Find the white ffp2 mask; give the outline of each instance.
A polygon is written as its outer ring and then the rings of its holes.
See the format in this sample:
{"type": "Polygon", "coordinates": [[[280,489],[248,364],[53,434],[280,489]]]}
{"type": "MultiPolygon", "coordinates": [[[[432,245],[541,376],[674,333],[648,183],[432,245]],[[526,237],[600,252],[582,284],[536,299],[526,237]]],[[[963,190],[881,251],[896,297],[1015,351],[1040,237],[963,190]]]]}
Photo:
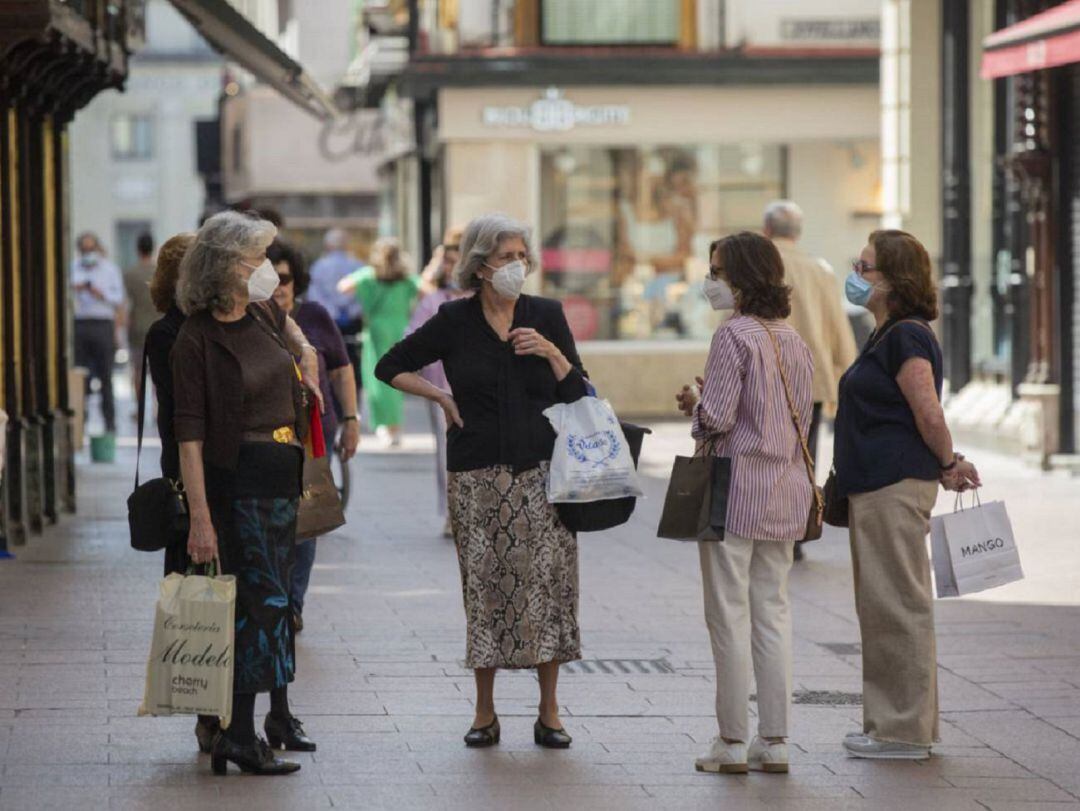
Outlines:
{"type": "Polygon", "coordinates": [[[710,277],[706,277],[703,287],[703,291],[710,303],[712,309],[719,310],[734,309],[735,305],[735,301],[733,292],[729,285],[723,280],[717,280],[710,277]]]}
{"type": "MultiPolygon", "coordinates": [[[[260,302],[270,299],[281,281],[271,262],[267,257],[261,264],[254,268],[253,272],[247,281],[248,293],[250,302],[260,302]]],[[[252,267],[244,262],[245,267],[252,267]]]]}
{"type": "Polygon", "coordinates": [[[498,268],[493,268],[488,265],[494,272],[490,282],[497,293],[506,299],[515,300],[520,297],[527,273],[527,265],[521,260],[515,260],[498,268]]]}

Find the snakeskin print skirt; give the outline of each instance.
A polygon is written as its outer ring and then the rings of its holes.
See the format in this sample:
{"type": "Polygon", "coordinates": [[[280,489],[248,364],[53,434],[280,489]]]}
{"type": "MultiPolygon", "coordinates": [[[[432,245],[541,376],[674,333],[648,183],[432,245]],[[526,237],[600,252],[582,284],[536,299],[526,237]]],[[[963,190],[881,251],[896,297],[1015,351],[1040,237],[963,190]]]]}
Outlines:
{"type": "Polygon", "coordinates": [[[529,668],[551,661],[565,662],[580,659],[580,636],[578,624],[579,584],[576,537],[562,524],[555,509],[546,499],[547,462],[540,467],[514,475],[509,466],[500,465],[467,472],[451,472],[448,477],[449,508],[460,568],[467,625],[466,666],[472,668],[529,668]]]}

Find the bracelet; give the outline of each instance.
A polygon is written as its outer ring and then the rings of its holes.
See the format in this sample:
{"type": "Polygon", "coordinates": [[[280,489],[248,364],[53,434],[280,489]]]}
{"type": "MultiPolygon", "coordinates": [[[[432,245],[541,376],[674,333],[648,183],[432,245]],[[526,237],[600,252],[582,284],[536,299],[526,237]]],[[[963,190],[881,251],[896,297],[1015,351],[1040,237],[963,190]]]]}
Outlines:
{"type": "Polygon", "coordinates": [[[951,463],[947,465],[939,465],[941,472],[947,472],[953,470],[957,465],[960,458],[959,454],[954,454],[953,459],[951,463]]]}
{"type": "Polygon", "coordinates": [[[342,417],[342,422],[354,421],[358,421],[358,415],[352,414],[354,415],[346,415],[342,417]]]}

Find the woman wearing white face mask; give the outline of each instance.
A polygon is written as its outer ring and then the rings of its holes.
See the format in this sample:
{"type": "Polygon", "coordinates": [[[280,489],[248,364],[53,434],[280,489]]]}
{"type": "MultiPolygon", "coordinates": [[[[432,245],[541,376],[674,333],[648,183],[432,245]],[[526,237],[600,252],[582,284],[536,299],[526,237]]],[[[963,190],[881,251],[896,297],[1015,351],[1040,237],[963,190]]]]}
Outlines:
{"type": "Polygon", "coordinates": [[[675,394],[682,413],[693,418],[692,436],[718,456],[731,459],[731,477],[723,542],[699,542],[706,619],[717,669],[716,707],[719,731],[708,753],[695,761],[698,771],[741,774],[751,769],[769,772],[788,772],[787,738],[792,680],[791,621],[787,589],[795,542],[804,536],[812,491],[803,449],[812,409],[811,388],[813,362],[809,348],[784,320],[790,314],[790,289],[783,285],[783,262],[774,244],[760,235],[744,232],[714,242],[710,250],[710,271],[703,290],[715,310],[734,309],[734,315],[715,332],[704,377],[675,394]],[[751,661],[757,684],[758,734],[750,743],[748,717],[751,661]],[[800,430],[797,434],[791,411],[797,412],[800,430]]]}
{"type": "Polygon", "coordinates": [[[874,231],[844,285],[848,300],[871,311],[877,325],[859,356],[840,380],[834,447],[837,495],[848,499],[856,604],[862,637],[864,732],[851,734],[842,742],[849,755],[866,759],[927,759],[938,736],[937,668],[930,569],[925,540],[939,484],[953,491],[979,486],[979,476],[973,465],[955,452],[940,401],[942,382],[942,352],[928,323],[937,317],[937,296],[929,255],[915,237],[900,230],[874,231]]]}
{"type": "Polygon", "coordinates": [[[534,741],[541,746],[566,749],[572,740],[560,723],[556,690],[559,663],[580,658],[577,544],[546,497],[545,480],[556,437],[542,410],[557,402],[572,402],[586,395],[585,375],[560,302],[521,294],[527,274],[535,265],[528,228],[503,215],[493,214],[474,219],[465,230],[455,277],[459,287],[477,294],[443,304],[437,314],[384,355],[375,371],[380,380],[440,404],[447,417],[448,509],[460,564],[467,625],[466,664],[475,670],[477,695],[475,717],[464,742],[472,748],[498,744],[501,732],[492,697],[496,668],[537,668],[540,686],[539,716],[534,726],[534,741]],[[453,394],[439,389],[416,373],[435,361],[441,361],[453,394]]]}
{"type": "Polygon", "coordinates": [[[299,764],[279,759],[254,730],[255,694],[269,690],[272,708],[263,725],[272,747],[308,751],[316,748],[289,710],[286,689],[295,672],[289,605],[290,572],[295,555],[295,530],[303,453],[300,441],[307,423],[303,395],[291,352],[301,356],[310,397],[318,403],[317,357],[297,327],[270,299],[279,280],[265,253],[277,230],[271,223],[236,212],[224,212],[207,219],[184,256],[178,273],[177,304],[187,316],[171,352],[175,407],[174,425],[191,522],[187,550],[193,564],[206,564],[218,558],[222,572],[237,575],[233,713],[230,727],[210,741],[200,740],[200,746],[211,751],[213,772],[223,775],[230,761],[249,773],[282,774],[299,769],[299,764]]]}

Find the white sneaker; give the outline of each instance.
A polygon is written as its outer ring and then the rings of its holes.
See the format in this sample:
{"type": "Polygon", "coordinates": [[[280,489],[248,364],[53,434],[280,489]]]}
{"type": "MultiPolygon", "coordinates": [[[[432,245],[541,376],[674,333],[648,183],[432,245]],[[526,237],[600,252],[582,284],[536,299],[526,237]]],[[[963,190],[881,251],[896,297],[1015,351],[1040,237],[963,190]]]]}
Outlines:
{"type": "Polygon", "coordinates": [[[748,772],[747,753],[747,746],[744,742],[727,743],[719,736],[714,738],[708,754],[695,760],[696,771],[729,774],[744,774],[748,772]]]}
{"type": "Polygon", "coordinates": [[[783,742],[768,742],[756,735],[749,748],[747,756],[749,770],[770,773],[789,773],[789,761],[787,744],[783,742]]]}
{"type": "Polygon", "coordinates": [[[930,747],[897,742],[880,741],[868,735],[848,735],[843,742],[843,746],[849,756],[868,759],[899,760],[925,760],[931,758],[930,747]]]}

